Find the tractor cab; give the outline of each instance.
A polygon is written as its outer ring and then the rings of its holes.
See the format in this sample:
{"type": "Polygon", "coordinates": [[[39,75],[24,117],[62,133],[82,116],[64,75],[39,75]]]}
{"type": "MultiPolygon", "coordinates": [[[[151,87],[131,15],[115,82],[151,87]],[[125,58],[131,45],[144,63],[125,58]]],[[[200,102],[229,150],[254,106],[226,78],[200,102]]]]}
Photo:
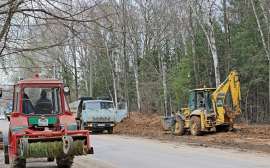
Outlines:
{"type": "MultiPolygon", "coordinates": [[[[64,104],[68,104],[65,102],[67,102],[65,96],[61,96],[61,89],[59,86],[37,87],[25,86],[23,89],[22,114],[27,115],[57,115],[62,113],[63,111],[62,100],[63,98],[64,104]]],[[[65,105],[65,110],[69,111],[68,106],[65,105]]]]}

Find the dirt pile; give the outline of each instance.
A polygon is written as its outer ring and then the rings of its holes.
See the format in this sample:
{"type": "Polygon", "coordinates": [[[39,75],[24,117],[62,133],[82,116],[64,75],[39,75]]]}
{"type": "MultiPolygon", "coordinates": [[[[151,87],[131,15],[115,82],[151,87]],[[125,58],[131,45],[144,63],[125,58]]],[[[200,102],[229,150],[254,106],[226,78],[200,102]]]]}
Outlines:
{"type": "Polygon", "coordinates": [[[155,114],[150,117],[149,115],[143,114],[145,115],[141,115],[136,111],[132,112],[131,112],[129,117],[128,118],[124,118],[119,124],[118,123],[114,129],[114,132],[117,133],[127,134],[136,135],[146,135],[155,134],[159,135],[164,133],[160,130],[160,121],[162,117],[163,116],[158,116],[155,114]]]}
{"type": "Polygon", "coordinates": [[[235,124],[233,132],[213,132],[207,133],[203,136],[193,136],[188,132],[183,136],[177,136],[172,139],[170,136],[170,131],[163,131],[161,128],[160,121],[163,116],[152,115],[150,118],[148,115],[140,115],[137,111],[130,113],[130,117],[123,119],[121,123],[118,123],[114,129],[114,133],[128,135],[133,136],[137,136],[164,141],[175,141],[187,144],[192,146],[196,146],[213,147],[224,149],[225,148],[232,148],[237,149],[243,151],[255,151],[259,152],[270,153],[270,126],[253,126],[245,124],[235,124]]]}

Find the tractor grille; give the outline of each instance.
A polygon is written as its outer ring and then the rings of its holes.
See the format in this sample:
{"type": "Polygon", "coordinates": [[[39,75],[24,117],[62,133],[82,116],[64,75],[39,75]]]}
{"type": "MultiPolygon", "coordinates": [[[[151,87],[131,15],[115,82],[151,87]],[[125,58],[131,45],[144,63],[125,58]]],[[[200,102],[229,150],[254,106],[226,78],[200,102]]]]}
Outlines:
{"type": "Polygon", "coordinates": [[[92,120],[92,122],[110,122],[110,117],[93,117],[92,120]]]}

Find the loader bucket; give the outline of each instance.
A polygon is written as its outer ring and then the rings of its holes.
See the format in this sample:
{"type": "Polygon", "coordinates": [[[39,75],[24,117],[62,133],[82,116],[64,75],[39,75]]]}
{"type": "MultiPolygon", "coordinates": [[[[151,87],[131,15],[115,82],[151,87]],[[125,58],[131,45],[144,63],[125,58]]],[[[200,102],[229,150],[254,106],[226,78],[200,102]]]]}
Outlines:
{"type": "Polygon", "coordinates": [[[170,116],[166,116],[168,117],[162,117],[161,122],[160,120],[161,126],[161,130],[166,131],[171,129],[171,120],[170,116]]]}

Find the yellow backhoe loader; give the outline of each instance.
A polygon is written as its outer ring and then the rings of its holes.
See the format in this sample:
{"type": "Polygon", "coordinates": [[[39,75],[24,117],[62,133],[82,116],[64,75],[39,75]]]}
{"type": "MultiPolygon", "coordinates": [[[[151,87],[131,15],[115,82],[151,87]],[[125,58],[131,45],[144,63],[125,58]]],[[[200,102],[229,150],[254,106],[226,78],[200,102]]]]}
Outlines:
{"type": "Polygon", "coordinates": [[[240,83],[241,75],[237,69],[233,69],[230,73],[224,82],[217,88],[203,88],[191,90],[189,93],[189,102],[187,108],[181,108],[180,112],[177,113],[177,120],[175,128],[175,135],[183,135],[188,130],[190,130],[191,134],[196,136],[203,135],[204,132],[209,132],[214,126],[217,132],[225,131],[229,131],[233,129],[233,118],[242,113],[240,106],[241,95],[240,92],[240,83]],[[229,89],[235,111],[231,109],[228,105],[224,105],[225,97],[229,89]]]}

